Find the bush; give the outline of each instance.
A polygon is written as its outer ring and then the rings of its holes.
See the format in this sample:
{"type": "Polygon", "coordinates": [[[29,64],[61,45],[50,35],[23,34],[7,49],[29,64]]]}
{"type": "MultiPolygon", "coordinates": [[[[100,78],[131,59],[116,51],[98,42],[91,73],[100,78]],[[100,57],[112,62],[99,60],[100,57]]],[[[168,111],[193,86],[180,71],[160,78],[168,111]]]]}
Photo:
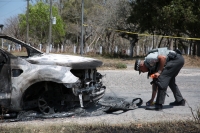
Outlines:
{"type": "Polygon", "coordinates": [[[121,69],[127,68],[127,65],[123,63],[119,62],[121,63],[117,63],[116,66],[116,68],[121,69]]]}
{"type": "Polygon", "coordinates": [[[199,125],[200,123],[200,108],[198,108],[196,114],[196,116],[193,115],[195,120],[199,125]]]}

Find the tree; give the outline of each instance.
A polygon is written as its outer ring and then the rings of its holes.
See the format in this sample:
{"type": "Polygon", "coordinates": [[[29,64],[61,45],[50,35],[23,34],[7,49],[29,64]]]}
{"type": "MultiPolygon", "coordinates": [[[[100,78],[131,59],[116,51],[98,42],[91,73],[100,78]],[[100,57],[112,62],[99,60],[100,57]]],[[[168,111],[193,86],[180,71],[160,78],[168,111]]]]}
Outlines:
{"type": "MultiPolygon", "coordinates": [[[[46,43],[48,38],[49,18],[49,5],[45,3],[39,1],[34,5],[30,5],[29,14],[29,32],[30,38],[32,38],[36,43],[38,39],[38,43],[46,43]]],[[[58,12],[57,8],[53,6],[52,9],[52,13],[55,18],[56,16],[56,24],[52,26],[52,34],[53,42],[56,43],[61,43],[64,35],[65,34],[64,29],[64,24],[58,12]]],[[[20,21],[19,25],[20,25],[21,32],[24,32],[25,34],[26,28],[26,15],[24,14],[20,14],[19,17],[20,21]]]]}
{"type": "MultiPolygon", "coordinates": [[[[200,33],[198,29],[200,28],[200,23],[199,21],[200,17],[199,13],[200,15],[199,5],[200,7],[200,1],[194,0],[176,0],[178,1],[172,0],[169,6],[168,4],[163,10],[165,13],[166,19],[168,19],[172,16],[174,24],[174,26],[173,26],[176,31],[173,32],[178,32],[179,34],[183,36],[186,35],[189,37],[194,38],[199,38],[200,34],[200,33]]],[[[193,55],[199,55],[200,57],[200,53],[199,49],[196,54],[196,45],[198,50],[199,48],[200,50],[200,43],[198,40],[194,40],[193,51],[193,55]]],[[[183,47],[185,46],[183,45],[182,45],[183,47]]]]}
{"type": "Polygon", "coordinates": [[[6,23],[4,27],[4,33],[9,35],[20,39],[25,39],[20,35],[19,22],[18,16],[14,16],[9,18],[6,20],[6,23]]]}
{"type": "MultiPolygon", "coordinates": [[[[164,35],[177,36],[183,36],[197,38],[200,34],[198,30],[200,27],[200,22],[198,21],[200,18],[200,12],[199,8],[200,4],[200,1],[194,0],[135,0],[130,2],[132,10],[130,17],[129,17],[127,22],[133,24],[138,25],[139,29],[140,32],[144,32],[146,31],[153,34],[155,30],[158,34],[164,35]]],[[[184,41],[181,39],[175,39],[179,41],[176,42],[184,41]]],[[[184,47],[183,43],[178,43],[182,45],[178,46],[184,47]]],[[[195,43],[199,43],[199,41],[197,42],[195,43]]]]}
{"type": "MultiPolygon", "coordinates": [[[[94,1],[89,0],[85,0],[84,3],[84,40],[84,45],[87,46],[101,45],[101,46],[105,44],[103,39],[105,34],[106,28],[106,23],[108,19],[107,14],[110,18],[111,11],[112,12],[110,7],[109,9],[105,4],[104,0],[92,0],[94,1]],[[110,12],[108,12],[108,8],[110,11],[110,12]]],[[[81,1],[79,0],[68,0],[70,1],[65,1],[63,10],[62,11],[62,16],[66,25],[66,39],[70,39],[74,44],[80,44],[79,42],[80,38],[81,14],[81,1]]]]}

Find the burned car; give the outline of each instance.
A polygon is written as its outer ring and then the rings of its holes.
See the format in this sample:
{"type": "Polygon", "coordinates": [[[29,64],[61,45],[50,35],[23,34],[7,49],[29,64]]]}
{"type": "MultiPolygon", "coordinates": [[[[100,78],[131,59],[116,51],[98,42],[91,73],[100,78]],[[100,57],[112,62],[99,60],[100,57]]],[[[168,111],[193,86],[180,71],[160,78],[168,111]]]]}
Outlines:
{"type": "Polygon", "coordinates": [[[71,108],[78,106],[84,107],[89,104],[87,103],[96,102],[101,99],[105,93],[105,87],[102,82],[102,75],[97,71],[97,67],[101,67],[102,62],[96,59],[84,57],[58,54],[44,53],[37,49],[17,39],[7,35],[0,33],[0,41],[2,37],[4,44],[0,50],[0,102],[1,110],[7,110],[7,112],[18,112],[23,110],[27,110],[36,109],[45,114],[52,114],[58,112],[66,111],[71,108]],[[11,48],[11,46],[16,44],[21,47],[21,51],[11,48]]]}

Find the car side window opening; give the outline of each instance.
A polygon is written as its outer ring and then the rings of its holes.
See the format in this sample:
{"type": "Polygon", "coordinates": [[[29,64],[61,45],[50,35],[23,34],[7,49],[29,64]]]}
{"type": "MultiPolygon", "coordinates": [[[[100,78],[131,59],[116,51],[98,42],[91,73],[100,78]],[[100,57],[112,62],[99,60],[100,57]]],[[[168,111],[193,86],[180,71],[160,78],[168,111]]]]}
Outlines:
{"type": "Polygon", "coordinates": [[[27,48],[21,45],[16,43],[9,40],[4,39],[3,48],[5,50],[15,56],[20,57],[28,57],[28,55],[27,48]]]}

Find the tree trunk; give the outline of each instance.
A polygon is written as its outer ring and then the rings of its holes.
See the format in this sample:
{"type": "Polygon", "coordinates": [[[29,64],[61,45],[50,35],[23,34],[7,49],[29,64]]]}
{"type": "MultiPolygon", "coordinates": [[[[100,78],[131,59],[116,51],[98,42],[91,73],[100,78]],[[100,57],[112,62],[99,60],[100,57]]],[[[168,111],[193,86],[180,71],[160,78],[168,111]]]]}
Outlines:
{"type": "Polygon", "coordinates": [[[189,51],[189,55],[192,55],[192,53],[191,53],[193,41],[190,42],[189,51]]]}
{"type": "Polygon", "coordinates": [[[175,49],[177,49],[177,39],[174,40],[175,49]]]}
{"type": "Polygon", "coordinates": [[[196,43],[197,43],[196,41],[193,45],[193,55],[196,55],[196,43]]]}
{"type": "Polygon", "coordinates": [[[174,42],[173,38],[172,40],[171,38],[170,41],[169,46],[170,50],[173,50],[174,42]]]}
{"type": "Polygon", "coordinates": [[[130,57],[133,57],[133,52],[134,44],[132,43],[132,39],[130,42],[130,57]]]}
{"type": "Polygon", "coordinates": [[[160,40],[159,45],[158,43],[158,48],[160,48],[163,38],[163,36],[160,40]]]}
{"type": "Polygon", "coordinates": [[[200,58],[200,41],[197,41],[197,56],[199,56],[200,58]]]}
{"type": "Polygon", "coordinates": [[[133,57],[133,47],[134,49],[135,43],[139,40],[136,39],[132,39],[130,42],[130,57],[133,57]]]}

